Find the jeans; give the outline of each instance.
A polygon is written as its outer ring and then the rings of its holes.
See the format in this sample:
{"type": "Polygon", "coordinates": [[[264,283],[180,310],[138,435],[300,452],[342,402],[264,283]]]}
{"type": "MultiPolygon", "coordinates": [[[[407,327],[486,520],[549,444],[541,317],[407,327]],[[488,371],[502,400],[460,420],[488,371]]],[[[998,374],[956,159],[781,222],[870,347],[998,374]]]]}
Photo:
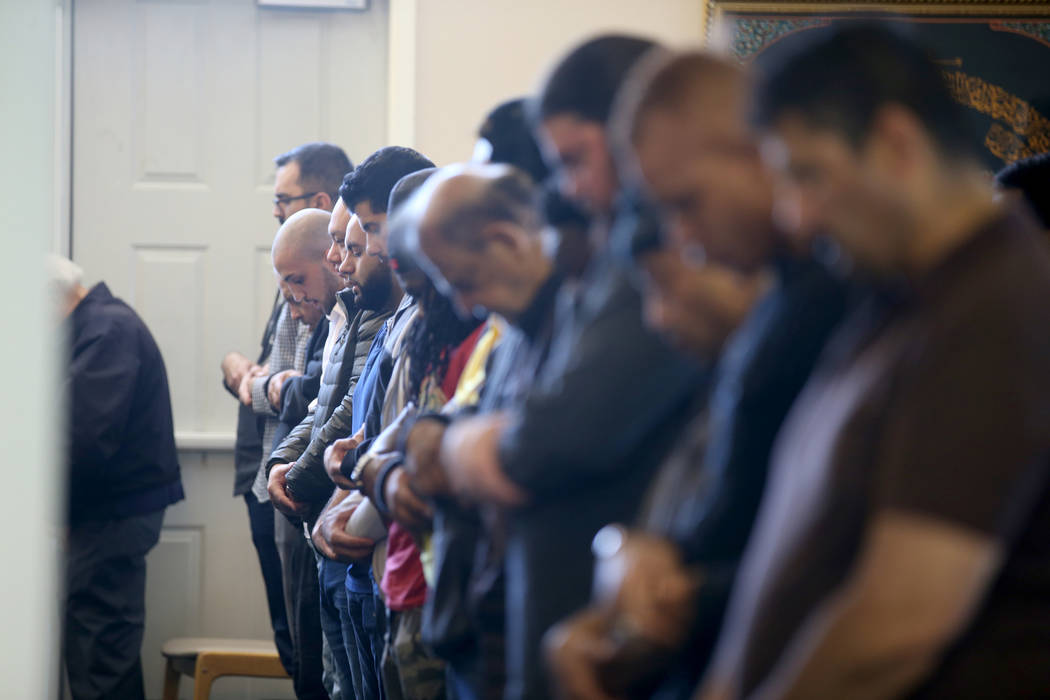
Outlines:
{"type": "Polygon", "coordinates": [[[346,700],[354,697],[351,667],[349,656],[354,653],[352,639],[344,639],[342,623],[342,611],[346,609],[347,602],[345,584],[346,564],[333,561],[317,555],[318,577],[320,585],[320,620],[322,629],[334,662],[336,678],[340,696],[346,700]]]}
{"type": "Polygon", "coordinates": [[[344,637],[347,641],[355,696],[359,700],[382,700],[385,696],[382,685],[380,663],[382,657],[385,610],[377,600],[374,592],[360,592],[344,587],[347,604],[342,620],[344,637]]]}

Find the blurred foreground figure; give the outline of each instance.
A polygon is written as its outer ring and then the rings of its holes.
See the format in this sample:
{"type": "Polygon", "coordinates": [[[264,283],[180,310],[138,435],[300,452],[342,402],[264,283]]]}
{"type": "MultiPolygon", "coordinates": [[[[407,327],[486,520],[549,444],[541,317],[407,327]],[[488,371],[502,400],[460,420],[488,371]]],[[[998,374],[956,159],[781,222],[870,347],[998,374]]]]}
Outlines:
{"type": "Polygon", "coordinates": [[[697,396],[697,411],[674,441],[631,531],[607,526],[595,537],[596,585],[592,604],[548,634],[548,659],[563,698],[655,697],[661,700],[690,697],[706,665],[764,489],[771,448],[782,423],[845,309],[846,288],[812,257],[809,240],[788,240],[772,221],[773,187],[747,123],[750,86],[739,66],[704,52],[660,52],[645,57],[622,88],[610,130],[622,181],[651,201],[652,211],[641,201],[638,213],[651,224],[637,227],[630,247],[642,277],[646,323],[702,362],[714,362],[710,390],[697,396]]]}
{"type": "Polygon", "coordinates": [[[158,541],[165,507],[184,498],[177,458],[167,377],[159,349],[140,317],[101,282],[89,290],[80,284],[81,270],[68,259],[50,258],[50,274],[67,323],[71,350],[67,394],[70,402],[69,485],[67,582],[63,656],[73,698],[145,698],[140,655],[145,615],[145,556],[158,541]]]}
{"type": "Polygon", "coordinates": [[[1044,153],[1011,163],[996,174],[996,182],[1002,188],[1008,191],[1017,190],[1038,217],[1043,228],[1050,231],[1050,153],[1044,153]]]}
{"type": "MultiPolygon", "coordinates": [[[[643,325],[640,294],[610,241],[621,238],[611,232],[620,186],[606,142],[606,124],[616,91],[633,64],[654,44],[630,36],[606,35],[575,46],[551,71],[535,104],[539,141],[563,188],[563,194],[594,217],[591,234],[594,252],[578,288],[556,306],[546,360],[517,403],[503,411],[455,422],[442,440],[442,455],[454,488],[462,497],[485,508],[496,507],[508,513],[504,565],[506,616],[506,700],[551,698],[539,649],[547,628],[587,603],[592,583],[591,539],[604,524],[633,518],[672,435],[702,380],[696,366],[643,325]]],[[[449,284],[469,292],[473,275],[449,284]]]]}
{"type": "Polygon", "coordinates": [[[866,279],[871,291],[834,336],[786,421],[773,452],[767,489],[729,606],[703,697],[879,698],[898,697],[1037,697],[1050,689],[1050,601],[1048,454],[1050,450],[1050,307],[1050,259],[1045,240],[1027,213],[1001,207],[977,157],[978,142],[943,85],[940,71],[920,47],[883,27],[856,26],[800,43],[787,42],[756,92],[755,120],[764,137],[763,155],[780,178],[775,209],[787,231],[827,233],[841,249],[841,269],[866,279]]]}

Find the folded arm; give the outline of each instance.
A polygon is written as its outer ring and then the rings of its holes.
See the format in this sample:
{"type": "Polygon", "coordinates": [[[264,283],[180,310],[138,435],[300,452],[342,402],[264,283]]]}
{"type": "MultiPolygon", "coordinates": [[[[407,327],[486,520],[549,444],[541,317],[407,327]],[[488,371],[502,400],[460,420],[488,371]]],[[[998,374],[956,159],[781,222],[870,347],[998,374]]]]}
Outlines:
{"type": "Polygon", "coordinates": [[[854,570],[837,595],[814,612],[785,651],[777,667],[756,694],[760,697],[795,698],[848,698],[860,700],[899,697],[920,682],[974,615],[1002,560],[1001,547],[988,535],[938,519],[889,510],[875,518],[854,570]]]}

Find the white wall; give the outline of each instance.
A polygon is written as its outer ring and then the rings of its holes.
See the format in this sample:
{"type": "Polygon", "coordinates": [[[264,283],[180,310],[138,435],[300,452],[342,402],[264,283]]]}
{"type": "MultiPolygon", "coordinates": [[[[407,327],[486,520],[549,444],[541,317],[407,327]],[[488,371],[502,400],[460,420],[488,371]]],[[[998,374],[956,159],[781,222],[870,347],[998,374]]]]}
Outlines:
{"type": "Polygon", "coordinates": [[[475,130],[488,110],[503,99],[520,96],[534,89],[550,64],[580,39],[611,30],[646,36],[675,45],[699,43],[703,32],[703,0],[471,0],[394,0],[398,2],[415,2],[415,146],[440,164],[467,159],[471,155],[475,130]]]}
{"type": "Polygon", "coordinates": [[[58,497],[56,449],[61,434],[60,409],[55,378],[56,324],[46,309],[42,255],[52,243],[55,172],[56,57],[61,16],[55,0],[0,2],[0,112],[3,116],[0,144],[6,166],[0,169],[0,227],[6,264],[0,278],[0,296],[6,333],[0,347],[0,367],[4,368],[3,399],[0,403],[0,441],[7,455],[0,470],[7,494],[0,512],[0,559],[6,572],[0,604],[0,677],[4,698],[36,700],[55,696],[57,569],[55,514],[58,497]]]}

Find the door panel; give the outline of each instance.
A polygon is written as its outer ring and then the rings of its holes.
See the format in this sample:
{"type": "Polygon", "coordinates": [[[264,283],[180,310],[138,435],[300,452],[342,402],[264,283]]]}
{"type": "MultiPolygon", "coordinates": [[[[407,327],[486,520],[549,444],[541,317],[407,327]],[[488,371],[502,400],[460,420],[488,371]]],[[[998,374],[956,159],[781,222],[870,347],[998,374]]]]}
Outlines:
{"type": "MultiPolygon", "coordinates": [[[[271,214],[273,157],[302,142],[325,139],[341,145],[355,163],[385,143],[387,1],[373,0],[367,12],[265,10],[251,0],[77,0],[74,5],[72,256],[84,269],[88,285],[102,279],[144,318],[162,350],[168,373],[187,500],[168,510],[161,542],[149,557],[146,635],[143,651],[148,696],[161,696],[160,644],[171,636],[269,637],[265,598],[242,500],[231,498],[236,403],[220,385],[219,361],[231,349],[254,357],[275,291],[268,250],[277,225],[271,214]]],[[[290,683],[226,678],[214,687],[215,698],[291,697],[290,683]]],[[[185,681],[182,696],[191,697],[191,683],[185,681]]]]}

